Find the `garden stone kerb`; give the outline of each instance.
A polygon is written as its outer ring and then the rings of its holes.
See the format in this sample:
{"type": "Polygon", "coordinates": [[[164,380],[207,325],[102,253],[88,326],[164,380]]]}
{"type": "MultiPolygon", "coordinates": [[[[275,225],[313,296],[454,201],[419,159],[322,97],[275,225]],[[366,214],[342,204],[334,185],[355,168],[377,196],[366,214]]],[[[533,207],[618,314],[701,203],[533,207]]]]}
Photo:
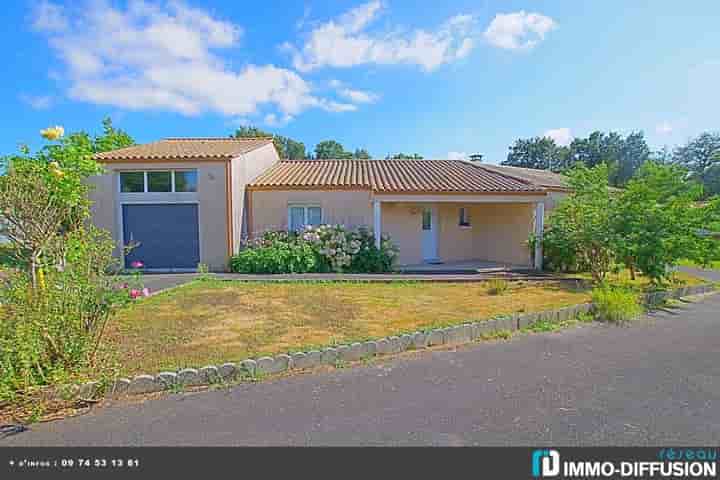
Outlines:
{"type": "MultiPolygon", "coordinates": [[[[338,361],[356,361],[376,355],[390,355],[413,349],[422,349],[435,346],[462,344],[503,331],[514,331],[525,328],[541,321],[565,321],[593,311],[594,307],[591,302],[548,311],[532,313],[522,313],[454,326],[434,329],[344,345],[305,352],[296,352],[290,355],[282,354],[273,357],[267,356],[256,359],[246,359],[237,364],[227,363],[217,366],[210,365],[200,369],[186,368],[177,372],[160,372],[156,376],[138,375],[131,379],[121,378],[115,380],[105,391],[105,398],[158,392],[180,386],[201,386],[244,375],[254,377],[258,374],[273,375],[293,369],[306,369],[324,365],[336,365],[338,361]]],[[[713,283],[680,289],[670,292],[654,292],[643,296],[645,302],[703,294],[715,291],[717,287],[713,283]]],[[[88,382],[81,385],[72,385],[71,389],[74,395],[97,393],[99,389],[99,382],[88,382]]],[[[55,389],[54,396],[60,397],[59,389],[55,389]]]]}

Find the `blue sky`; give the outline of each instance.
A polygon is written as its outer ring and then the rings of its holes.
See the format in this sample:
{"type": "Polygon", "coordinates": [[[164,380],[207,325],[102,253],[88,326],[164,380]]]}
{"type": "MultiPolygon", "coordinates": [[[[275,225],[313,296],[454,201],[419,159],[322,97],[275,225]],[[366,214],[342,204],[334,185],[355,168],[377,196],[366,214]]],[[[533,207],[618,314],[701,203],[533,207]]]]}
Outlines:
{"type": "Polygon", "coordinates": [[[171,2],[78,0],[70,2],[8,2],[4,7],[5,68],[0,87],[3,102],[1,152],[15,152],[18,142],[38,146],[40,128],[60,124],[68,131],[98,129],[102,118],[108,115],[140,143],[170,136],[226,136],[240,124],[253,124],[302,141],[309,147],[324,139],[336,139],[350,149],[365,147],[377,158],[392,152],[420,153],[428,158],[444,158],[479,152],[492,164],[502,161],[515,138],[548,134],[563,143],[596,129],[621,131],[643,130],[653,148],[681,143],[704,130],[718,130],[720,59],[720,1],[596,1],[570,2],[466,1],[424,2],[397,0],[368,1],[242,2],[236,0],[171,2]]]}

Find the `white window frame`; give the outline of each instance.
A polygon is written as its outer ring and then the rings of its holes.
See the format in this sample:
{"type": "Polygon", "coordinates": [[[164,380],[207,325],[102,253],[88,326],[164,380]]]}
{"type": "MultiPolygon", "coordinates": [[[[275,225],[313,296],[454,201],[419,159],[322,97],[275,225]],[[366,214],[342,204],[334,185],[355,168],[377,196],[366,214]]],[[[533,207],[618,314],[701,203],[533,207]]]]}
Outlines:
{"type": "Polygon", "coordinates": [[[303,226],[307,226],[309,218],[309,208],[320,208],[320,224],[324,224],[324,212],[321,204],[317,203],[289,203],[287,211],[287,221],[288,231],[294,231],[291,224],[292,216],[291,212],[292,208],[303,208],[303,226]]]}
{"type": "Polygon", "coordinates": [[[462,229],[468,229],[472,228],[472,221],[470,217],[470,213],[468,207],[460,207],[458,213],[458,226],[462,229]]]}
{"type": "Polygon", "coordinates": [[[195,172],[197,178],[197,169],[188,168],[190,169],[161,169],[139,170],[124,170],[118,172],[118,191],[122,194],[128,194],[159,193],[197,194],[197,184],[196,187],[196,191],[190,192],[176,192],[175,175],[176,172],[195,172]],[[171,180],[171,190],[167,192],[150,192],[148,189],[148,172],[170,172],[171,180]],[[122,173],[143,173],[143,192],[122,192],[122,173]]]}

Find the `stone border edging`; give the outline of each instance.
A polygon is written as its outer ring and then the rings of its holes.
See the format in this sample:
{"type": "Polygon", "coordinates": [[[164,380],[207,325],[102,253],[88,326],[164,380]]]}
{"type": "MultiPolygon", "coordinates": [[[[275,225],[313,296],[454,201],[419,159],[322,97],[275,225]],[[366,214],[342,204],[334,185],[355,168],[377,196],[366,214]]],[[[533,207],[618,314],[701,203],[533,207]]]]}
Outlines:
{"type": "MultiPolygon", "coordinates": [[[[393,336],[345,345],[339,345],[316,350],[249,359],[236,363],[227,363],[217,366],[210,365],[199,369],[187,368],[174,372],[161,372],[156,375],[141,374],[131,378],[117,378],[104,392],[105,398],[152,393],[179,388],[208,385],[216,383],[232,381],[244,376],[254,378],[258,376],[278,374],[291,370],[302,370],[327,365],[335,366],[339,362],[351,362],[382,355],[396,354],[409,350],[420,350],[425,348],[446,345],[458,345],[472,342],[482,337],[504,331],[510,332],[520,330],[542,321],[556,322],[574,319],[583,314],[592,313],[593,303],[585,303],[537,313],[517,313],[487,320],[393,336]]],[[[644,295],[645,305],[657,305],[669,299],[708,293],[716,290],[714,283],[685,287],[669,292],[656,292],[644,295]]],[[[92,398],[100,393],[101,382],[88,382],[74,387],[73,396],[80,398],[92,398]]]]}

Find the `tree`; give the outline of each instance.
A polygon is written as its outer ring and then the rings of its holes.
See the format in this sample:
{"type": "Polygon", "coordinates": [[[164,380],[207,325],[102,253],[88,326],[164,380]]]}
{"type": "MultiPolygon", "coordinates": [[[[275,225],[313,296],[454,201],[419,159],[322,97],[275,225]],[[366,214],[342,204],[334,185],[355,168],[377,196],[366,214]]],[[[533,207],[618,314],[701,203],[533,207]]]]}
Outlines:
{"type": "Polygon", "coordinates": [[[52,127],[41,132],[44,137],[51,141],[34,154],[24,147],[19,154],[5,158],[8,170],[0,179],[0,207],[6,223],[6,234],[10,240],[15,255],[19,262],[30,266],[33,285],[37,282],[36,273],[42,264],[41,257],[47,250],[55,237],[71,233],[82,227],[90,215],[89,184],[85,181],[90,176],[102,173],[104,168],[94,160],[93,154],[128,146],[134,143],[131,137],[123,131],[114,128],[110,119],[106,117],[103,121],[103,133],[93,137],[82,131],[65,136],[63,127],[52,127]]]}
{"type": "Polygon", "coordinates": [[[616,167],[612,173],[610,181],[612,185],[619,186],[625,185],[635,173],[651,156],[651,151],[645,139],[642,131],[629,133],[622,141],[619,151],[616,167]]]}
{"type": "Polygon", "coordinates": [[[272,138],[275,147],[280,158],[285,159],[290,159],[294,160],[303,159],[306,157],[305,145],[301,142],[296,141],[288,137],[283,136],[266,132],[254,126],[242,126],[231,136],[235,138],[262,137],[272,138]]]}
{"type": "Polygon", "coordinates": [[[557,145],[554,140],[548,137],[535,137],[528,139],[519,139],[509,148],[509,152],[506,160],[502,162],[502,165],[557,171],[563,171],[566,167],[567,152],[565,148],[557,145]]]}
{"type": "Polygon", "coordinates": [[[677,163],[686,167],[692,173],[693,177],[702,182],[706,189],[705,195],[707,196],[717,192],[716,187],[714,185],[717,174],[715,167],[720,164],[720,132],[705,132],[693,139],[692,139],[685,145],[676,148],[673,153],[673,160],[677,163]]]}
{"type": "Polygon", "coordinates": [[[353,158],[353,153],[345,150],[342,144],[334,140],[325,140],[327,141],[322,141],[315,146],[315,159],[349,159],[353,158]]]}
{"type": "Polygon", "coordinates": [[[421,155],[416,153],[411,154],[407,154],[400,152],[401,153],[392,154],[388,154],[385,158],[386,160],[395,159],[402,159],[417,160],[425,158],[421,155]]]}
{"type": "Polygon", "coordinates": [[[370,159],[371,157],[369,153],[366,149],[356,149],[354,153],[353,154],[353,158],[358,159],[370,159]]]}
{"type": "Polygon", "coordinates": [[[592,169],[580,164],[567,173],[572,193],[557,206],[550,214],[547,227],[542,240],[544,251],[550,267],[562,270],[572,270],[589,271],[595,283],[601,283],[612,269],[616,259],[615,250],[615,235],[612,229],[611,215],[614,199],[608,187],[609,169],[607,165],[601,164],[592,169]]]}
{"type": "Polygon", "coordinates": [[[638,170],[637,174],[619,194],[610,217],[615,239],[615,250],[619,258],[629,269],[633,278],[636,268],[656,284],[662,283],[671,272],[669,268],[683,258],[689,258],[703,263],[708,257],[709,250],[716,251],[717,241],[699,237],[698,233],[712,217],[712,210],[696,203],[702,196],[702,187],[688,178],[684,169],[676,165],[664,165],[648,161],[638,170]]]}
{"type": "Polygon", "coordinates": [[[588,167],[593,167],[605,162],[610,168],[609,182],[612,186],[622,186],[630,179],[638,168],[652,156],[642,131],[632,132],[625,137],[616,132],[606,133],[594,130],[587,138],[575,137],[567,149],[568,155],[567,164],[572,165],[580,163],[588,167]]]}

